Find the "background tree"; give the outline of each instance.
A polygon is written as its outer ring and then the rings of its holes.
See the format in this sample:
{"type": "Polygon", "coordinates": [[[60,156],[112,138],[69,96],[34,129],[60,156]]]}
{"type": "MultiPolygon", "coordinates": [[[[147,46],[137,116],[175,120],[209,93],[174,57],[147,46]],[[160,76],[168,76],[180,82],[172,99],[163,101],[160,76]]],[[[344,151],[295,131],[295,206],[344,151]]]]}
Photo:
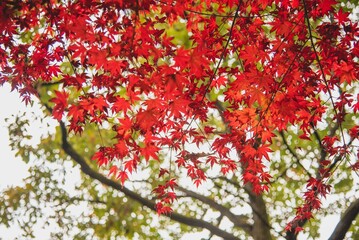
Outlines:
{"type": "Polygon", "coordinates": [[[342,218],[333,232],[332,239],[341,239],[346,235],[355,239],[359,225],[353,223],[359,211],[359,203],[357,199],[358,139],[358,24],[349,18],[350,11],[357,4],[337,1],[191,1],[39,0],[18,1],[6,0],[1,2],[0,83],[8,83],[19,92],[27,104],[36,96],[46,115],[52,115],[59,123],[55,133],[43,138],[37,147],[25,146],[21,140],[32,137],[25,133],[29,119],[19,117],[9,127],[13,148],[33,166],[24,186],[11,188],[4,192],[0,211],[2,223],[9,225],[21,216],[25,236],[32,236],[32,227],[49,208],[53,214],[45,221],[57,224],[60,229],[53,237],[71,236],[76,239],[113,238],[121,236],[154,239],[162,237],[180,238],[184,233],[205,229],[204,238],[216,236],[226,239],[295,239],[302,227],[311,238],[318,237],[318,227],[324,215],[342,212],[342,218]],[[72,193],[64,191],[69,161],[74,163],[73,168],[81,170],[81,180],[72,193]],[[338,198],[329,207],[323,208],[320,200],[330,194],[338,198]],[[71,213],[74,208],[84,209],[79,217],[71,213]]]}

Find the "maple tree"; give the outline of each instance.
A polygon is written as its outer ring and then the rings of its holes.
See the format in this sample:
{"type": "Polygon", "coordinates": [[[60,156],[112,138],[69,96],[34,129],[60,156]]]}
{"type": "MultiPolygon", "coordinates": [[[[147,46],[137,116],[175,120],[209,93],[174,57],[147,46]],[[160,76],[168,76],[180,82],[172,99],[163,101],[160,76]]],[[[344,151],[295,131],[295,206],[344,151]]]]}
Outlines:
{"type": "MultiPolygon", "coordinates": [[[[228,239],[239,239],[243,236],[250,236],[254,239],[286,238],[295,240],[298,234],[322,208],[322,199],[353,183],[359,167],[357,142],[359,135],[358,119],[356,115],[359,110],[358,77],[359,33],[358,23],[349,17],[351,7],[344,1],[304,0],[280,1],[276,0],[242,1],[163,1],[147,0],[137,1],[115,0],[33,0],[23,1],[3,0],[0,5],[1,18],[0,23],[0,84],[9,83],[13,90],[17,90],[26,104],[37,98],[45,111],[59,122],[55,139],[46,137],[37,149],[26,149],[39,158],[38,149],[54,157],[46,143],[50,142],[62,151],[55,158],[65,160],[68,155],[79,165],[87,180],[94,179],[111,189],[108,196],[95,188],[89,194],[100,204],[115,191],[123,193],[118,199],[129,197],[147,208],[185,225],[206,229],[212,234],[228,239]],[[281,213],[269,213],[266,206],[280,202],[281,213]],[[250,215],[234,213],[237,206],[250,206],[250,215]],[[208,207],[219,215],[218,219],[202,218],[208,207]],[[181,180],[189,178],[197,190],[189,190],[181,180]],[[233,229],[224,229],[221,225],[223,217],[233,225],[233,229]],[[185,209],[189,198],[198,210],[185,209]],[[203,194],[196,192],[207,184],[211,187],[203,194]],[[269,224],[276,217],[280,227],[269,224]],[[131,180],[137,175],[141,175],[137,181],[131,180]]],[[[344,236],[358,212],[359,200],[353,200],[342,220],[332,237],[344,236]]],[[[127,207],[134,212],[147,211],[131,202],[127,207]]],[[[23,145],[13,145],[23,151],[23,145]]],[[[354,191],[354,187],[344,191],[354,191]]]]}

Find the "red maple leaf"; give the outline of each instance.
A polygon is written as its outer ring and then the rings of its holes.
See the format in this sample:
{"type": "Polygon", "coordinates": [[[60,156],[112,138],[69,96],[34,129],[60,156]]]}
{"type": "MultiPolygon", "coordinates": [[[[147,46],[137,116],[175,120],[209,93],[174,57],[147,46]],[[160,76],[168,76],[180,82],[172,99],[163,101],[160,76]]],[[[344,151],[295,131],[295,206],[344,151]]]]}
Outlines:
{"type": "Polygon", "coordinates": [[[99,166],[106,165],[109,163],[109,160],[107,156],[106,155],[105,150],[107,150],[103,147],[102,147],[93,155],[92,160],[97,160],[99,166]]]}
{"type": "Polygon", "coordinates": [[[269,157],[268,153],[273,151],[270,149],[270,145],[263,145],[259,147],[258,147],[256,152],[258,156],[258,158],[262,158],[263,157],[267,159],[268,161],[270,160],[269,157]]]}
{"type": "Polygon", "coordinates": [[[143,155],[146,160],[147,161],[148,161],[152,158],[156,160],[160,159],[159,158],[158,153],[158,151],[162,149],[153,144],[150,144],[140,149],[141,154],[143,155]]]}
{"type": "Polygon", "coordinates": [[[118,171],[118,167],[115,165],[114,165],[110,168],[108,176],[115,175],[116,176],[118,171]]]}
{"type": "MultiPolygon", "coordinates": [[[[172,160],[172,153],[176,155],[175,162],[179,172],[187,173],[193,185],[198,186],[205,181],[208,167],[237,177],[239,172],[243,173],[243,182],[248,183],[256,194],[268,190],[270,178],[264,159],[273,161],[275,165],[292,167],[293,156],[269,160],[272,150],[291,155],[290,146],[312,146],[305,151],[319,150],[318,163],[308,166],[308,171],[317,177],[309,180],[304,196],[304,205],[297,210],[296,222],[313,217],[313,211],[321,206],[320,199],[328,194],[330,186],[325,184],[336,170],[350,169],[344,160],[338,169],[336,158],[344,159],[357,150],[350,145],[358,138],[358,130],[351,118],[359,111],[358,99],[354,99],[359,74],[357,60],[359,53],[358,24],[349,18],[350,12],[334,0],[302,1],[298,0],[218,1],[203,0],[159,1],[148,0],[138,1],[111,0],[105,1],[51,1],[39,1],[4,1],[0,6],[0,70],[0,85],[10,83],[12,90],[17,90],[26,103],[30,103],[33,95],[38,96],[56,120],[64,120],[75,134],[86,132],[87,143],[104,145],[92,156],[98,165],[109,169],[109,176],[116,176],[122,185],[143,159],[147,161],[154,160],[172,160]],[[276,131],[281,131],[288,144],[281,144],[285,139],[275,138],[276,131]],[[90,132],[94,129],[104,138],[99,140],[90,132]],[[198,148],[197,154],[188,152],[191,147],[198,148]],[[48,103],[47,95],[55,97],[48,103]],[[351,139],[344,142],[346,134],[351,139]]],[[[156,208],[159,213],[169,214],[175,197],[176,179],[166,179],[173,168],[163,169],[156,162],[147,168],[160,176],[165,183],[154,188],[153,193],[157,195],[156,208]]],[[[294,232],[301,230],[301,226],[292,223],[289,230],[294,232]]],[[[300,171],[293,171],[300,177],[307,177],[300,171]]],[[[69,133],[69,144],[76,138],[69,133]]],[[[287,181],[288,174],[280,175],[287,181]]],[[[351,168],[358,169],[356,162],[351,168]]]]}
{"type": "Polygon", "coordinates": [[[121,97],[116,97],[114,102],[111,108],[114,112],[118,113],[118,112],[122,111],[126,114],[127,112],[131,107],[130,103],[125,99],[121,97]]]}
{"type": "Polygon", "coordinates": [[[59,121],[60,121],[65,110],[68,104],[67,101],[69,94],[65,92],[55,91],[56,97],[50,100],[51,102],[55,103],[55,106],[54,106],[52,111],[53,117],[59,121]]]}
{"type": "Polygon", "coordinates": [[[334,18],[337,20],[339,24],[342,24],[348,21],[349,21],[349,13],[346,12],[345,13],[341,7],[338,12],[334,14],[334,18]]]}
{"type": "Polygon", "coordinates": [[[137,122],[141,128],[142,129],[146,131],[150,130],[158,121],[158,119],[156,116],[157,114],[156,110],[152,109],[148,109],[150,110],[144,110],[140,111],[137,115],[137,122]]]}
{"type": "Polygon", "coordinates": [[[122,185],[124,185],[124,182],[128,179],[128,175],[126,171],[119,171],[118,176],[117,174],[117,179],[120,179],[122,185]]]}

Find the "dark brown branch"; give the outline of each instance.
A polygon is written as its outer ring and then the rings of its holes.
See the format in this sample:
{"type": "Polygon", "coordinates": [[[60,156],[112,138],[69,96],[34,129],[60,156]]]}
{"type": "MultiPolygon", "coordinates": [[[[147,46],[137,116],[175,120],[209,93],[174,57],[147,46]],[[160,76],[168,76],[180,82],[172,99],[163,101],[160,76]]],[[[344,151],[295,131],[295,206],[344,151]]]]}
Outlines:
{"type": "Polygon", "coordinates": [[[252,231],[252,226],[247,222],[248,218],[246,216],[238,215],[233,214],[229,209],[217,203],[213,200],[209,198],[187,189],[179,186],[178,189],[183,192],[187,195],[200,201],[208,205],[214,209],[219,211],[223,216],[225,216],[236,226],[243,229],[244,231],[250,235],[251,235],[252,231]]]}
{"type": "MultiPolygon", "coordinates": [[[[338,164],[343,161],[343,158],[345,154],[345,152],[338,154],[334,159],[329,167],[328,167],[326,172],[335,172],[336,168],[340,165],[338,164]]],[[[297,235],[295,232],[294,228],[292,228],[292,229],[286,232],[286,239],[289,240],[293,240],[297,239],[297,235]]],[[[309,219],[305,219],[298,222],[297,226],[302,227],[305,225],[308,220],[309,219]]],[[[326,175],[325,173],[320,175],[318,173],[317,176],[317,180],[323,180],[323,178],[322,176],[326,175]]],[[[351,146],[354,140],[354,138],[351,138],[347,145],[346,145],[347,147],[351,146]]],[[[316,192],[316,195],[318,195],[318,192],[316,192]]],[[[319,167],[318,170],[319,172],[319,167]]]]}
{"type": "Polygon", "coordinates": [[[324,161],[327,155],[327,152],[322,143],[322,140],[320,136],[313,123],[311,125],[313,129],[314,133],[314,135],[318,143],[320,150],[319,167],[318,167],[316,175],[316,178],[318,178],[320,177],[320,173],[323,168],[323,167],[320,163],[322,161],[324,161]]]}
{"type": "Polygon", "coordinates": [[[268,240],[272,239],[272,237],[270,233],[271,226],[269,223],[269,219],[268,217],[266,205],[262,195],[257,195],[253,193],[252,188],[249,184],[246,184],[244,188],[249,195],[250,202],[249,204],[251,207],[253,211],[253,218],[254,222],[253,227],[254,230],[252,235],[255,240],[268,240]]]}
{"type": "Polygon", "coordinates": [[[223,123],[225,124],[228,129],[227,123],[224,116],[225,109],[222,103],[223,102],[221,102],[218,100],[216,100],[215,103],[216,108],[218,111],[223,123]]]}
{"type": "Polygon", "coordinates": [[[359,213],[359,199],[357,199],[349,206],[345,212],[334,230],[332,234],[328,240],[339,240],[344,239],[346,234],[350,227],[352,223],[356,218],[359,213]]]}
{"type": "Polygon", "coordinates": [[[205,99],[207,92],[208,92],[215,77],[216,76],[220,66],[225,56],[232,36],[236,21],[239,16],[240,5],[239,3],[235,11],[230,29],[229,28],[228,38],[221,54],[217,65],[213,73],[210,77],[209,82],[206,88],[205,89],[205,93],[204,93],[201,101],[203,101],[205,99]]]}
{"type": "MultiPolygon", "coordinates": [[[[342,153],[337,156],[329,167],[328,170],[328,172],[331,171],[337,167],[337,165],[343,158],[344,153],[342,153]]],[[[347,146],[348,147],[350,147],[354,141],[355,139],[356,138],[351,138],[348,143],[347,146]]]]}
{"type": "Polygon", "coordinates": [[[296,160],[296,161],[299,165],[306,173],[309,176],[307,177],[311,177],[311,175],[308,171],[302,164],[300,161],[301,160],[299,156],[297,154],[289,145],[284,135],[283,131],[280,131],[280,135],[283,141],[283,142],[287,149],[296,160]]]}
{"type": "MultiPolygon", "coordinates": [[[[252,235],[255,240],[267,240],[271,239],[270,230],[270,229],[274,230],[271,225],[270,225],[268,216],[265,202],[262,196],[263,195],[258,195],[254,193],[253,192],[251,187],[247,184],[244,186],[239,185],[238,182],[232,180],[225,177],[220,177],[218,178],[229,183],[239,189],[244,189],[247,194],[248,194],[249,198],[249,202],[247,202],[248,204],[251,208],[253,213],[253,217],[254,223],[252,227],[253,231],[251,235],[252,235]]],[[[279,235],[283,235],[282,234],[278,232],[279,235]]]]}
{"type": "Polygon", "coordinates": [[[312,129],[313,127],[313,132],[314,136],[317,141],[318,144],[320,148],[321,153],[320,157],[320,161],[325,160],[327,153],[325,150],[325,149],[322,143],[322,139],[319,134],[313,123],[311,123],[312,129]]]}
{"type": "MultiPolygon", "coordinates": [[[[310,23],[309,13],[307,7],[306,0],[303,0],[304,15],[308,30],[309,38],[315,57],[316,60],[318,64],[320,72],[328,92],[331,103],[332,104],[335,115],[338,116],[338,112],[335,106],[334,100],[332,94],[327,80],[326,79],[324,70],[319,56],[315,46],[314,39],[313,41],[314,38],[312,34],[312,31],[310,23]]],[[[344,132],[339,120],[337,120],[341,134],[344,144],[345,146],[345,141],[344,132]]]]}
{"type": "MultiPolygon", "coordinates": [[[[113,188],[123,193],[127,196],[147,207],[156,212],[155,202],[147,199],[134,192],[123,186],[119,183],[112,180],[106,177],[100,173],[92,169],[87,163],[83,157],[76,152],[70,144],[67,139],[67,131],[64,123],[60,121],[60,125],[62,137],[62,147],[66,154],[68,154],[74,161],[80,165],[82,172],[92,178],[97,180],[103,184],[113,188]]],[[[208,222],[198,219],[187,217],[183,215],[177,213],[173,213],[167,216],[169,218],[180,223],[182,223],[192,227],[204,228],[208,230],[212,233],[225,239],[239,239],[231,234],[213,225],[208,222]]]]}
{"type": "MultiPolygon", "coordinates": [[[[229,183],[235,187],[239,189],[244,189],[244,191],[248,194],[249,198],[249,202],[247,202],[250,207],[251,207],[253,214],[254,223],[252,228],[254,232],[253,231],[252,236],[256,239],[261,239],[265,240],[267,239],[271,239],[271,236],[269,231],[270,229],[274,230],[270,224],[269,225],[269,221],[265,203],[262,196],[254,193],[253,192],[250,186],[251,185],[246,184],[245,186],[241,186],[238,182],[232,180],[225,177],[218,177],[223,181],[225,181],[229,183]],[[260,229],[260,231],[257,230],[260,229]]],[[[279,235],[283,235],[282,234],[278,232],[279,235]]]]}

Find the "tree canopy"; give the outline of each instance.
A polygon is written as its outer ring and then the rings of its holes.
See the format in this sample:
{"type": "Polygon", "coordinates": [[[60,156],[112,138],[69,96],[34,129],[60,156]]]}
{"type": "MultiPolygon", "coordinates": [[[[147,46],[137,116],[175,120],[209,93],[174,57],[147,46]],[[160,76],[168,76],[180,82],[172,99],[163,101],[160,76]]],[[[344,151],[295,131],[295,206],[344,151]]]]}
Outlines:
{"type": "Polygon", "coordinates": [[[357,238],[359,225],[354,221],[359,211],[358,184],[359,93],[358,88],[359,26],[351,12],[358,5],[358,1],[298,0],[192,1],[120,0],[3,0],[0,4],[0,84],[8,84],[19,93],[26,105],[38,100],[45,115],[58,120],[57,132],[44,137],[37,147],[25,145],[22,140],[31,138],[25,130],[32,120],[19,116],[9,126],[11,145],[32,167],[24,185],[7,189],[0,199],[4,203],[0,208],[1,223],[9,226],[21,214],[25,219],[22,223],[25,236],[32,236],[31,228],[42,217],[43,205],[53,210],[50,218],[61,228],[53,236],[59,238],[70,236],[76,239],[108,239],[123,236],[129,238],[178,238],[185,233],[205,230],[205,239],[216,236],[226,239],[296,239],[302,229],[308,238],[318,238],[318,227],[324,216],[332,213],[343,214],[330,239],[357,238]],[[72,194],[64,190],[69,160],[74,163],[72,168],[81,170],[81,180],[72,194]],[[69,210],[81,206],[87,210],[75,217],[69,210]],[[330,196],[335,200],[328,206],[322,206],[322,200],[330,196]]]}

